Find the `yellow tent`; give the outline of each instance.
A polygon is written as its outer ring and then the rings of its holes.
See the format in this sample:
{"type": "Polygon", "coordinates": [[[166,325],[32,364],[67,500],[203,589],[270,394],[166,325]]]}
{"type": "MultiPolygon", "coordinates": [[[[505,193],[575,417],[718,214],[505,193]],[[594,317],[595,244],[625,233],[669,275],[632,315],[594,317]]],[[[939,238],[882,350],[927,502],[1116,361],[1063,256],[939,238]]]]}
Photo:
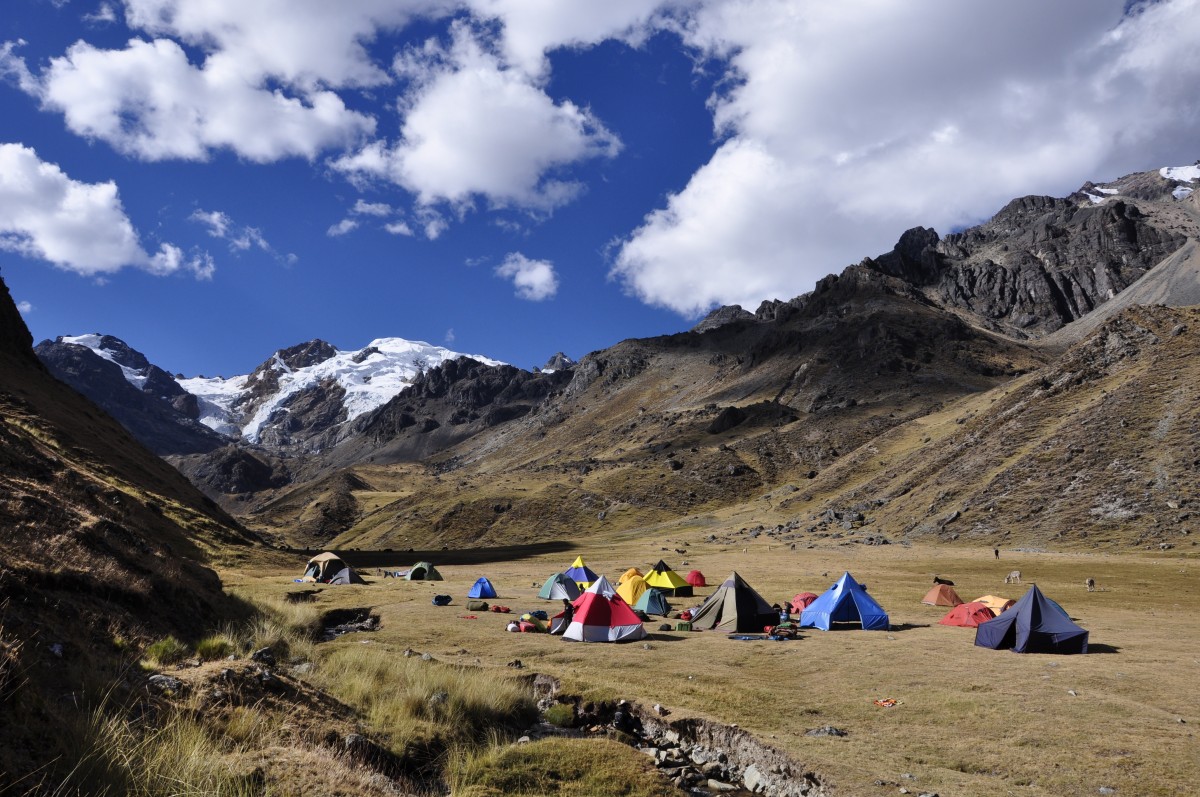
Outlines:
{"type": "Polygon", "coordinates": [[[643,575],[641,571],[634,567],[629,569],[622,574],[618,580],[618,584],[622,584],[634,577],[642,577],[643,575]]]}
{"type": "Polygon", "coordinates": [[[988,595],[974,599],[973,603],[981,603],[991,609],[995,615],[999,616],[1003,612],[1010,607],[1014,605],[1015,601],[1005,598],[992,595],[988,595]]]}
{"type": "Polygon", "coordinates": [[[640,576],[633,576],[617,587],[617,593],[631,606],[636,604],[638,600],[649,588],[646,581],[640,576]]]}
{"type": "Polygon", "coordinates": [[[677,574],[661,560],[660,560],[644,578],[647,585],[662,590],[669,596],[690,596],[694,593],[692,586],[682,577],[677,574]]]}

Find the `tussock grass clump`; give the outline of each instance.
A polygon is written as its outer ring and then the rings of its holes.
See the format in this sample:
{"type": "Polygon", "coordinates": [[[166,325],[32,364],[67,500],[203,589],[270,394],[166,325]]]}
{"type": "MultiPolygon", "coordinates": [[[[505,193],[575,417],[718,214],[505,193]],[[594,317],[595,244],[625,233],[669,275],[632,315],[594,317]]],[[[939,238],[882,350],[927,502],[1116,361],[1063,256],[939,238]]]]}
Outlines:
{"type": "Polygon", "coordinates": [[[394,744],[435,739],[454,744],[479,745],[488,743],[490,730],[518,729],[536,719],[536,710],[531,693],[520,684],[486,672],[398,656],[393,652],[378,647],[346,646],[335,651],[323,661],[318,672],[321,684],[339,698],[363,711],[370,725],[389,736],[394,744]]]}
{"type": "Polygon", "coordinates": [[[557,727],[568,728],[573,726],[575,722],[575,715],[573,706],[565,703],[558,703],[547,709],[543,714],[545,720],[552,725],[557,727]]]}
{"type": "Polygon", "coordinates": [[[224,754],[230,751],[230,746],[191,716],[180,711],[154,727],[121,715],[111,714],[100,708],[88,715],[72,731],[77,737],[78,758],[76,765],[53,793],[59,795],[86,793],[90,795],[148,797],[160,795],[242,797],[261,794],[262,786],[253,775],[231,772],[224,754]]]}
{"type": "Polygon", "coordinates": [[[188,647],[182,642],[173,636],[169,636],[148,645],[144,654],[147,661],[154,665],[161,666],[177,663],[185,658],[188,654],[188,647]]]}
{"type": "Polygon", "coordinates": [[[677,793],[653,767],[647,757],[629,747],[610,740],[548,738],[533,743],[491,749],[474,755],[467,754],[454,757],[447,774],[452,794],[456,797],[536,797],[540,795],[626,795],[630,797],[665,797],[677,793]]]}
{"type": "Polygon", "coordinates": [[[295,661],[312,660],[315,655],[316,640],[321,628],[322,613],[319,607],[309,603],[291,603],[277,596],[242,596],[256,611],[244,626],[225,632],[226,637],[236,641],[243,652],[249,652],[266,647],[271,649],[277,656],[295,661]]]}
{"type": "Polygon", "coordinates": [[[238,647],[237,640],[227,633],[223,632],[208,636],[196,643],[195,653],[198,658],[204,661],[209,661],[224,658],[234,653],[238,647]]]}

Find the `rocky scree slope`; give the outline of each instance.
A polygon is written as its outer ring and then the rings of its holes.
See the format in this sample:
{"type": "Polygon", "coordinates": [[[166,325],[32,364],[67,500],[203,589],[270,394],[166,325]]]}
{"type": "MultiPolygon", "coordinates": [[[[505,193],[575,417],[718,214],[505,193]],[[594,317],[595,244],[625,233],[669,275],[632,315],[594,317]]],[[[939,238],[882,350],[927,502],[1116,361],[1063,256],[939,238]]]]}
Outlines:
{"type": "MultiPolygon", "coordinates": [[[[1194,547],[1200,479],[1200,355],[1200,311],[1195,308],[1134,307],[1118,315],[1046,367],[985,393],[967,397],[939,412],[900,426],[848,455],[809,488],[822,498],[807,513],[787,519],[788,539],[813,542],[831,536],[823,517],[850,518],[837,536],[848,542],[864,536],[989,546],[1030,545],[1056,548],[1135,547],[1163,550],[1194,547]]],[[[807,503],[795,493],[780,503],[781,517],[807,503]]]]}

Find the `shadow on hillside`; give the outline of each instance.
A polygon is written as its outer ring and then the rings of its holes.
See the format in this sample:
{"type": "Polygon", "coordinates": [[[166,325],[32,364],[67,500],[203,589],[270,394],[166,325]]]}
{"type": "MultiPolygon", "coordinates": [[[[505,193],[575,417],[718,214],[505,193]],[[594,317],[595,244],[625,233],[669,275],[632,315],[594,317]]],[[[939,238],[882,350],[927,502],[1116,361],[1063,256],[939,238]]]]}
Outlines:
{"type": "Polygon", "coordinates": [[[1120,651],[1120,647],[1099,643],[1091,643],[1089,642],[1087,646],[1087,654],[1114,654],[1120,651]]]}
{"type": "MultiPolygon", "coordinates": [[[[428,561],[436,566],[478,564],[491,562],[519,560],[548,554],[563,553],[574,550],[575,545],[565,540],[530,544],[462,549],[391,551],[359,550],[338,550],[338,555],[346,562],[356,568],[404,569],[422,561],[428,561]]],[[[299,556],[310,557],[320,552],[316,549],[293,549],[289,551],[299,556]]]]}

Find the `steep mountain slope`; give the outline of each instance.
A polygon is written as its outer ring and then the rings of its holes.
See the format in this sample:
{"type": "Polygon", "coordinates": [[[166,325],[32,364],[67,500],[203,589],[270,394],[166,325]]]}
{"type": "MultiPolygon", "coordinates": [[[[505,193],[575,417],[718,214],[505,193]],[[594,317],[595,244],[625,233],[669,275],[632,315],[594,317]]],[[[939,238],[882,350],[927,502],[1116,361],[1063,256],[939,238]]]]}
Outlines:
{"type": "Polygon", "coordinates": [[[60,337],[53,341],[43,341],[33,350],[53,376],[85,395],[115,418],[141,442],[159,455],[210,452],[226,443],[224,438],[199,422],[199,404],[195,396],[187,392],[166,372],[148,362],[144,356],[117,338],[98,334],[78,337],[60,337]]]}
{"type": "Polygon", "coordinates": [[[892,252],[863,262],[867,266],[909,281],[943,306],[970,314],[980,325],[1017,337],[1039,337],[1083,317],[1124,290],[1181,247],[1196,230],[1195,220],[1180,212],[1179,181],[1156,171],[1126,176],[1105,187],[1090,183],[1067,199],[1033,196],[1013,200],[988,222],[965,231],[941,237],[931,229],[919,228],[906,232],[892,252]]]}
{"type": "MultiPolygon", "coordinates": [[[[336,542],[341,545],[395,547],[528,541],[659,520],[742,502],[768,485],[817,473],[874,435],[968,393],[985,390],[1044,362],[1034,350],[975,329],[936,307],[905,283],[867,268],[852,267],[767,321],[743,320],[705,331],[627,342],[584,357],[571,374],[529,375],[496,393],[485,376],[498,375],[480,365],[448,365],[364,420],[358,435],[345,440],[322,460],[330,477],[343,465],[359,464],[356,475],[371,488],[347,491],[357,508],[342,518],[350,524],[336,542]],[[488,429],[485,416],[461,425],[475,430],[443,451],[424,441],[477,411],[479,397],[495,411],[505,412],[513,385],[534,404],[519,403],[519,416],[488,429]]],[[[267,506],[253,521],[281,534],[331,504],[328,477],[290,491],[267,506]]]]}
{"type": "Polygon", "coordinates": [[[203,496],[175,470],[136,442],[122,426],[48,373],[31,350],[32,341],[6,288],[0,281],[0,515],[2,563],[0,567],[0,697],[6,720],[0,727],[0,784],[60,755],[70,761],[61,713],[92,701],[119,680],[119,643],[172,633],[190,637],[239,610],[223,593],[215,573],[203,564],[215,556],[229,559],[258,540],[203,496]]]}
{"type": "MultiPolygon", "coordinates": [[[[1041,337],[1090,313],[1127,287],[1159,280],[1177,297],[1185,280],[1161,275],[1189,262],[1199,226],[1191,210],[1186,169],[1127,176],[1107,186],[1090,185],[1068,198],[1029,197],[1012,202],[985,225],[943,238],[920,227],[905,234],[893,250],[820,282],[813,292],[786,302],[765,302],[754,314],[733,307],[717,310],[688,334],[626,342],[582,358],[568,383],[544,387],[518,415],[497,425],[477,423],[491,398],[454,387],[462,377],[473,385],[487,370],[431,372],[432,382],[443,386],[433,404],[419,386],[351,426],[320,461],[295,474],[295,484],[253,519],[283,535],[303,517],[310,540],[342,528],[337,544],[381,547],[535,540],[568,533],[599,533],[734,507],[782,487],[791,509],[843,495],[845,486],[826,477],[859,460],[848,452],[873,449],[892,429],[899,431],[1047,363],[1070,341],[1026,347],[1015,340],[1041,337]],[[350,465],[361,485],[351,488],[334,476],[350,465]],[[453,435],[444,431],[466,417],[476,422],[453,435]]],[[[749,513],[780,510],[776,501],[753,505],[749,513]]],[[[776,516],[795,529],[803,521],[785,512],[776,516]]],[[[1121,528],[1115,539],[1135,541],[1130,528],[1121,528]]],[[[918,534],[920,521],[893,533],[918,534]]]]}
{"type": "Polygon", "coordinates": [[[866,507],[868,526],[847,534],[884,534],[892,538],[929,539],[990,546],[1020,544],[1058,548],[1137,545],[1157,548],[1191,544],[1200,478],[1200,310],[1194,308],[1133,307],[1110,320],[1047,367],[990,392],[968,397],[937,413],[895,429],[848,456],[811,487],[818,498],[802,516],[785,514],[802,506],[803,498],[792,497],[780,503],[781,518],[791,518],[800,540],[829,532],[821,511],[866,507]]]}

